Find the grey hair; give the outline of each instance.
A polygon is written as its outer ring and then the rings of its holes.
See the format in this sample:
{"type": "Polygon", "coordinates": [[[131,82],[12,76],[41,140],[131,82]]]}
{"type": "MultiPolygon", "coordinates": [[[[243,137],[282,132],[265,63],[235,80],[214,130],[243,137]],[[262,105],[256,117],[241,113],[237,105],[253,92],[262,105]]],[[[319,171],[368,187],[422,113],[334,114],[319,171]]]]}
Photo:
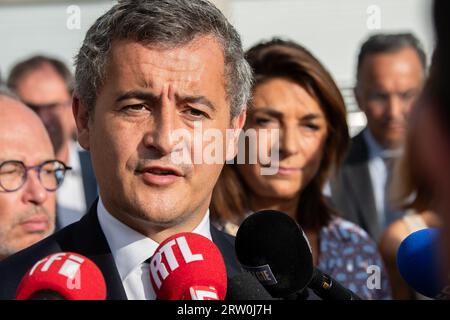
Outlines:
{"type": "Polygon", "coordinates": [[[247,106],[253,81],[252,71],[245,59],[240,37],[236,30],[213,4],[206,0],[122,0],[103,15],[91,26],[87,33],[82,46],[75,59],[75,94],[90,112],[94,111],[97,95],[105,80],[106,74],[105,70],[113,40],[129,39],[147,45],[163,46],[169,48],[175,48],[186,44],[198,37],[211,35],[215,37],[221,45],[224,52],[226,93],[230,106],[231,117],[234,117],[241,113],[247,106]]]}

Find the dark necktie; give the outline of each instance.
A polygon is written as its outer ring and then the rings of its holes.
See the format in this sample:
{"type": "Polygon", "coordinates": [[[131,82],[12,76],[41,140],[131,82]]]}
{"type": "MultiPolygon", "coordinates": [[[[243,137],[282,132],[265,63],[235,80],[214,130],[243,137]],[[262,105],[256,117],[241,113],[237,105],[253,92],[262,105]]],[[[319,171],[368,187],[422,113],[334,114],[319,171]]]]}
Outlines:
{"type": "Polygon", "coordinates": [[[150,257],[143,262],[143,264],[150,264],[150,262],[153,256],[150,257]]]}

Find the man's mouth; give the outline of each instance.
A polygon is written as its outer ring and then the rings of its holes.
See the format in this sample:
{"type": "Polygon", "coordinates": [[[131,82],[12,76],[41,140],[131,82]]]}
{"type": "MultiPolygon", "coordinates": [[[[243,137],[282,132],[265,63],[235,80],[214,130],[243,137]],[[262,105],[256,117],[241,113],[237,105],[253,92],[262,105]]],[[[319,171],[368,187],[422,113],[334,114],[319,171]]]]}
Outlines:
{"type": "Polygon", "coordinates": [[[145,183],[152,185],[161,186],[166,186],[171,184],[183,177],[183,174],[178,168],[166,166],[149,166],[140,170],[145,183]]]}
{"type": "Polygon", "coordinates": [[[29,233],[42,233],[47,231],[49,227],[49,221],[47,216],[45,215],[38,215],[31,217],[21,222],[20,224],[25,231],[29,233]]]}
{"type": "Polygon", "coordinates": [[[385,128],[392,129],[403,129],[405,128],[405,124],[401,122],[391,121],[392,122],[387,122],[384,124],[385,128]]]}
{"type": "Polygon", "coordinates": [[[145,171],[146,172],[158,175],[177,175],[174,171],[170,170],[156,169],[150,169],[145,171]]]}

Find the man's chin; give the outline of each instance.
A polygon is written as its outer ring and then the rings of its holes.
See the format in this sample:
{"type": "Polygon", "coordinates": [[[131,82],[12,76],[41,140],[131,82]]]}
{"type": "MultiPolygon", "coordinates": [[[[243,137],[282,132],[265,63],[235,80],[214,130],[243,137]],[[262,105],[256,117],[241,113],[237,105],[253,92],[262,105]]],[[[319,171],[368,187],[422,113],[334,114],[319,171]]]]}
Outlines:
{"type": "Polygon", "coordinates": [[[180,224],[184,220],[181,214],[173,214],[173,213],[169,216],[166,214],[160,213],[159,215],[156,211],[151,213],[144,213],[139,215],[139,219],[150,227],[161,230],[171,228],[180,224]]]}
{"type": "Polygon", "coordinates": [[[7,245],[3,245],[2,247],[4,247],[1,251],[7,251],[9,257],[9,255],[11,255],[28,248],[42,240],[52,233],[29,233],[28,234],[23,236],[22,238],[26,237],[26,240],[24,240],[19,243],[7,245]]]}

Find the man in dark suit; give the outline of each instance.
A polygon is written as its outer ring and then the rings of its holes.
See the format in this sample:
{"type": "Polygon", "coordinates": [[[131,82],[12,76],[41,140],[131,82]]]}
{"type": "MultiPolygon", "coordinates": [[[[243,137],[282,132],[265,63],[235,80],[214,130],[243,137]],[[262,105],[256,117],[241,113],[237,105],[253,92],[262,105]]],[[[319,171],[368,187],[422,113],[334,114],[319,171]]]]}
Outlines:
{"type": "Polygon", "coordinates": [[[358,58],[357,75],[357,83],[354,91],[357,102],[361,110],[365,113],[367,120],[367,127],[352,140],[351,148],[343,165],[338,171],[337,175],[331,182],[332,199],[335,205],[344,217],[356,223],[366,230],[374,239],[378,240],[386,226],[403,215],[401,211],[396,209],[390,202],[389,189],[393,164],[402,151],[402,145],[407,125],[407,117],[414,101],[420,92],[425,76],[426,56],[418,40],[411,34],[379,34],[371,37],[363,44],[358,58]]]}
{"type": "Polygon", "coordinates": [[[229,278],[241,270],[234,253],[233,239],[212,227],[209,220],[209,205],[213,188],[226,160],[234,158],[239,130],[245,122],[245,108],[249,95],[252,76],[244,56],[239,36],[218,9],[206,0],[153,0],[141,1],[123,0],[98,19],[88,32],[76,60],[76,82],[73,106],[80,145],[91,153],[92,162],[99,188],[99,198],[83,218],[30,248],[11,257],[0,264],[0,298],[12,299],[18,283],[27,269],[46,255],[60,251],[74,251],[91,259],[98,265],[105,276],[109,299],[154,299],[155,295],[148,279],[148,265],[144,262],[151,257],[160,242],[179,232],[195,232],[211,239],[223,254],[229,278]],[[209,146],[208,141],[195,139],[194,131],[199,128],[220,133],[224,147],[214,150],[225,155],[222,163],[202,161],[201,153],[209,146]],[[233,132],[231,141],[224,141],[230,131],[233,132]]]}
{"type": "Polygon", "coordinates": [[[57,192],[57,230],[80,219],[83,214],[87,211],[97,196],[97,187],[91,164],[89,153],[82,149],[76,141],[76,127],[71,108],[74,81],[72,73],[63,62],[57,59],[45,56],[33,56],[16,64],[10,72],[7,83],[10,89],[14,91],[23,102],[38,114],[48,131],[56,154],[56,158],[73,168],[67,175],[64,183],[57,192]]]}

